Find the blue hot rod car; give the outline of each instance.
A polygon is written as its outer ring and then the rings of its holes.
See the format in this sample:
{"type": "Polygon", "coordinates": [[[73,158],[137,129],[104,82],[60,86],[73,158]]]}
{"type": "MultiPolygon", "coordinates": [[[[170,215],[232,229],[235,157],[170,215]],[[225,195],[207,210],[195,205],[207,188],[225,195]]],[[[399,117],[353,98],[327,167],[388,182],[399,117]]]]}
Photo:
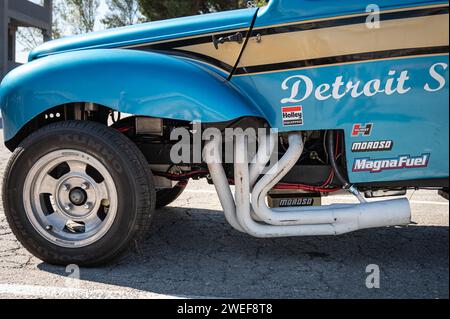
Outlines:
{"type": "Polygon", "coordinates": [[[4,209],[11,228],[26,248],[43,260],[56,264],[99,265],[116,258],[146,233],[155,209],[169,204],[181,194],[190,179],[205,178],[215,186],[227,220],[235,230],[259,237],[337,235],[361,229],[410,224],[411,216],[408,199],[373,200],[377,197],[404,195],[409,188],[433,188],[448,197],[449,35],[449,9],[447,0],[379,0],[375,2],[364,0],[272,0],[266,7],[203,15],[138,25],[52,41],[37,48],[30,54],[28,63],[12,71],[1,83],[0,96],[6,146],[14,153],[6,169],[3,187],[4,209]],[[360,204],[320,206],[323,195],[345,190],[356,196],[360,204]],[[222,150],[231,143],[231,152],[222,150]],[[234,197],[229,185],[235,185],[234,197]]]}

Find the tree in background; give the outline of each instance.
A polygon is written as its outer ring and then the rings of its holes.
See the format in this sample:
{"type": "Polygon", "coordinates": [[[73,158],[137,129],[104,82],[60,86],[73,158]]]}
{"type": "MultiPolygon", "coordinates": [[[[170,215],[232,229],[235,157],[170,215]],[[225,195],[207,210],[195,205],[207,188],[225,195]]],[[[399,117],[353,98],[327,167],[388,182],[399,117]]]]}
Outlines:
{"type": "Polygon", "coordinates": [[[148,21],[152,21],[185,16],[215,12],[240,8],[243,8],[251,6],[262,6],[266,4],[266,0],[254,0],[250,1],[246,0],[192,0],[188,1],[184,0],[139,0],[142,13],[147,17],[148,21]]]}
{"type": "MultiPolygon", "coordinates": [[[[101,1],[105,1],[108,7],[108,11],[100,22],[97,27],[111,28],[135,24],[137,23],[191,15],[201,14],[254,6],[264,6],[268,0],[158,0],[53,0],[53,26],[51,38],[56,39],[68,35],[88,33],[95,30],[96,26],[98,9],[101,1]]],[[[30,51],[43,42],[43,36],[40,30],[32,28],[20,28],[18,31],[18,41],[25,51],[30,51]]]]}
{"type": "Polygon", "coordinates": [[[107,0],[107,4],[109,11],[106,15],[102,20],[103,25],[107,28],[112,28],[130,25],[146,21],[140,12],[139,0],[107,0]]]}
{"type": "Polygon", "coordinates": [[[253,0],[251,1],[247,1],[247,7],[263,7],[267,5],[269,1],[270,0],[253,0]]]}
{"type": "MultiPolygon", "coordinates": [[[[27,27],[20,27],[17,31],[17,40],[26,52],[30,51],[36,47],[43,43],[44,37],[41,30],[35,28],[27,27]]],[[[53,0],[53,17],[52,34],[49,36],[53,39],[59,38],[63,36],[63,31],[61,17],[65,9],[65,0],[53,0]]]]}
{"type": "Polygon", "coordinates": [[[61,19],[65,24],[70,26],[70,32],[73,34],[81,34],[90,32],[94,31],[97,17],[98,9],[100,4],[100,0],[66,0],[59,3],[63,9],[61,12],[61,19]]]}
{"type": "Polygon", "coordinates": [[[63,27],[64,23],[64,21],[62,21],[62,17],[65,9],[65,1],[63,0],[53,0],[53,11],[52,15],[53,15],[52,35],[51,39],[57,39],[63,37],[64,33],[63,27]]]}
{"type": "Polygon", "coordinates": [[[17,30],[17,40],[23,48],[26,51],[30,51],[34,48],[43,43],[43,35],[41,31],[41,30],[35,28],[27,27],[19,27],[17,30]]]}

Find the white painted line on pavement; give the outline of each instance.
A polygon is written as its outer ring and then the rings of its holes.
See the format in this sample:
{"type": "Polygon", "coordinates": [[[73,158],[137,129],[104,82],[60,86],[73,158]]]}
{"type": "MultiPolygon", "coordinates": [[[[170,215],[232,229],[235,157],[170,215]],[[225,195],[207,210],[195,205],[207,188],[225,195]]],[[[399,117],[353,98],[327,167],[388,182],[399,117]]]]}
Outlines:
{"type": "Polygon", "coordinates": [[[444,202],[430,201],[418,201],[414,200],[410,202],[413,204],[423,204],[436,205],[445,206],[449,206],[449,203],[444,202]]]}
{"type": "Polygon", "coordinates": [[[125,292],[110,290],[99,290],[76,288],[36,286],[30,285],[4,284],[0,284],[0,294],[18,297],[22,296],[23,297],[58,298],[65,299],[181,299],[177,297],[171,296],[148,292],[125,292]]]}

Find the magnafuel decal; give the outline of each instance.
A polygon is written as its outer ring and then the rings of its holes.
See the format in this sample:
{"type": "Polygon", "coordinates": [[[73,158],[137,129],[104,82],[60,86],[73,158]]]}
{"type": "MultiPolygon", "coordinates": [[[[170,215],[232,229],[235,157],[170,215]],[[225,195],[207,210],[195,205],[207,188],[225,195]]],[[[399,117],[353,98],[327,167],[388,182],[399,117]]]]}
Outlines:
{"type": "Polygon", "coordinates": [[[381,172],[385,170],[398,169],[403,169],[422,168],[427,167],[430,159],[430,154],[422,154],[421,156],[417,156],[403,155],[396,158],[381,159],[377,159],[365,158],[356,159],[353,166],[353,172],[366,172],[377,173],[381,172]]]}

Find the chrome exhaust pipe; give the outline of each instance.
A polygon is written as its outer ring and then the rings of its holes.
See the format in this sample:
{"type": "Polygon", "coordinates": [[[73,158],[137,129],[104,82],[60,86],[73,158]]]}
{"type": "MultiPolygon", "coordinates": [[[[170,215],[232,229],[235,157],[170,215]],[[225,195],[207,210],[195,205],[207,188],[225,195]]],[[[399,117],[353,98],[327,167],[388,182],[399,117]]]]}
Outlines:
{"type": "MultiPolygon", "coordinates": [[[[303,152],[303,141],[300,133],[294,133],[289,136],[290,146],[284,157],[255,185],[251,197],[250,193],[251,185],[255,180],[256,173],[249,168],[246,136],[242,135],[236,136],[235,151],[235,182],[236,188],[234,201],[222,164],[217,163],[218,158],[209,157],[207,162],[227,219],[234,228],[260,238],[303,236],[338,235],[362,229],[380,227],[403,225],[409,224],[411,220],[411,213],[408,199],[401,199],[358,204],[354,205],[336,205],[308,208],[299,207],[278,209],[270,209],[266,204],[265,199],[267,194],[294,166],[303,152]]],[[[263,165],[259,164],[256,170],[262,169],[263,165]]],[[[207,144],[208,150],[212,146],[207,144]]],[[[218,150],[221,145],[216,145],[218,150]]],[[[213,141],[209,143],[217,143],[213,141]]]]}
{"type": "Polygon", "coordinates": [[[210,174],[220,201],[223,208],[226,220],[234,229],[240,232],[245,232],[237,220],[236,211],[236,207],[226,174],[222,165],[221,146],[221,142],[219,138],[216,138],[206,144],[203,151],[203,157],[208,166],[210,174]]]}

